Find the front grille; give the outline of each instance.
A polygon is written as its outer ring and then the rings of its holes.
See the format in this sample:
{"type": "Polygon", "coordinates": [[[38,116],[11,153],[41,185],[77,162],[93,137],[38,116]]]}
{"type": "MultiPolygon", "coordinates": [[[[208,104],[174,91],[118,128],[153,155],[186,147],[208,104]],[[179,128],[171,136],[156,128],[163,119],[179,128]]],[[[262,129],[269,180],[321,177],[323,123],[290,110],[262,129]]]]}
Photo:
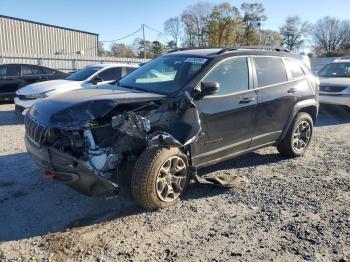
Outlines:
{"type": "Polygon", "coordinates": [[[341,92],[347,88],[346,86],[320,86],[320,91],[325,92],[332,92],[337,93],[341,92]]]}
{"type": "Polygon", "coordinates": [[[47,132],[47,130],[45,126],[41,124],[28,113],[27,113],[24,120],[26,133],[31,140],[32,140],[39,145],[41,145],[45,140],[47,132]]]}
{"type": "Polygon", "coordinates": [[[29,98],[25,95],[17,95],[17,97],[21,100],[33,100],[33,98],[29,98]]]}

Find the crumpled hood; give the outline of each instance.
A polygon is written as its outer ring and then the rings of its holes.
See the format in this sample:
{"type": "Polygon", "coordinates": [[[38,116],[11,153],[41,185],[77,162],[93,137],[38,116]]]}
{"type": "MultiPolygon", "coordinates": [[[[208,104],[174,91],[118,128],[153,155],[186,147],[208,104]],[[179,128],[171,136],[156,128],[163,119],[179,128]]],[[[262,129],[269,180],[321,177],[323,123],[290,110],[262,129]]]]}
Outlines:
{"type": "Polygon", "coordinates": [[[38,94],[44,92],[45,92],[56,89],[67,89],[67,91],[72,89],[81,88],[81,82],[79,81],[75,81],[62,79],[60,80],[53,80],[34,83],[26,86],[20,89],[15,93],[18,95],[25,95],[38,94]]]}
{"type": "Polygon", "coordinates": [[[165,96],[156,94],[143,92],[119,87],[118,87],[113,90],[101,89],[80,89],[53,96],[45,99],[42,101],[37,103],[30,109],[29,114],[42,124],[49,128],[56,127],[68,129],[72,129],[79,128],[87,122],[107,114],[119,104],[141,103],[165,99],[165,96]]]}
{"type": "Polygon", "coordinates": [[[331,85],[332,86],[336,85],[337,86],[350,86],[350,78],[333,77],[329,77],[327,78],[320,78],[320,85],[323,86],[331,85]]]}

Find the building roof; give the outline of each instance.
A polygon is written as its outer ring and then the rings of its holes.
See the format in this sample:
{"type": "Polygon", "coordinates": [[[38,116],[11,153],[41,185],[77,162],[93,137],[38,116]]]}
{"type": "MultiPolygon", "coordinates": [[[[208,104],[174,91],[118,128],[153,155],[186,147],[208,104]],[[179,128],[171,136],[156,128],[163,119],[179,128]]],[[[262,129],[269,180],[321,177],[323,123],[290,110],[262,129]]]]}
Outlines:
{"type": "Polygon", "coordinates": [[[15,20],[40,25],[52,27],[65,30],[73,31],[82,33],[94,35],[98,36],[100,34],[85,31],[79,30],[74,29],[70,28],[63,27],[49,24],[38,22],[33,21],[19,18],[13,17],[2,15],[0,15],[0,18],[3,18],[15,20]]]}

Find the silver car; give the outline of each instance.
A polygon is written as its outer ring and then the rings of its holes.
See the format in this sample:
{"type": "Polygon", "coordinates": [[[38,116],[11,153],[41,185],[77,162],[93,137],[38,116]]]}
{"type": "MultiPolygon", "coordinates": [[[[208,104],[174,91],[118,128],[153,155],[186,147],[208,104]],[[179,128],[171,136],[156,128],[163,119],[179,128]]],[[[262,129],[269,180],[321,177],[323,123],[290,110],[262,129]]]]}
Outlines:
{"type": "Polygon", "coordinates": [[[320,103],[350,106],[350,59],[338,59],[333,62],[328,64],[321,69],[318,73],[320,80],[320,93],[319,100],[320,98],[320,103]]]}

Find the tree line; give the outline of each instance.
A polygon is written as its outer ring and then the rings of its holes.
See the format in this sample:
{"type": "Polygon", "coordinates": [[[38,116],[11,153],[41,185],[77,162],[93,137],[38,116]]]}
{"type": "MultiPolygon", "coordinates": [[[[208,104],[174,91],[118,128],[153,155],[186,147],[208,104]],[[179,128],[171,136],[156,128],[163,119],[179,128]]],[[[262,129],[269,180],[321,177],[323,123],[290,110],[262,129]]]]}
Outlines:
{"type": "Polygon", "coordinates": [[[304,21],[298,16],[289,16],[277,31],[264,28],[264,22],[268,20],[263,4],[259,3],[243,3],[239,8],[227,2],[217,4],[213,4],[209,2],[199,2],[188,7],[178,16],[170,18],[164,22],[163,29],[163,38],[168,39],[165,41],[145,41],[140,38],[136,38],[131,46],[123,43],[114,43],[107,51],[100,42],[99,47],[99,55],[104,56],[129,57],[138,57],[143,58],[145,49],[147,58],[154,58],[170,50],[181,47],[210,47],[243,46],[259,45],[268,46],[283,46],[292,51],[298,52],[307,46],[313,51],[310,55],[323,56],[338,56],[350,53],[350,20],[342,20],[332,17],[325,17],[320,19],[314,24],[304,21]]]}

